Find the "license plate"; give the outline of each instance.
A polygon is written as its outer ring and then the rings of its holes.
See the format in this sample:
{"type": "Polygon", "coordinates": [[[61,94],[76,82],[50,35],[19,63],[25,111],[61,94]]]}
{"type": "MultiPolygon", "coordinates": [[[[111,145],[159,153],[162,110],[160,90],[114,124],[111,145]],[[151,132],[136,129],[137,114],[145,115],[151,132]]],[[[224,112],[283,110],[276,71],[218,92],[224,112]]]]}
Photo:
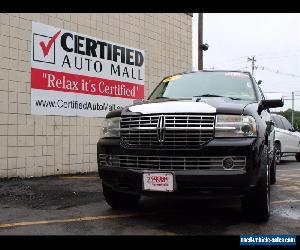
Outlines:
{"type": "Polygon", "coordinates": [[[172,192],[174,191],[174,177],[172,173],[143,173],[143,188],[144,190],[153,191],[172,192]]]}

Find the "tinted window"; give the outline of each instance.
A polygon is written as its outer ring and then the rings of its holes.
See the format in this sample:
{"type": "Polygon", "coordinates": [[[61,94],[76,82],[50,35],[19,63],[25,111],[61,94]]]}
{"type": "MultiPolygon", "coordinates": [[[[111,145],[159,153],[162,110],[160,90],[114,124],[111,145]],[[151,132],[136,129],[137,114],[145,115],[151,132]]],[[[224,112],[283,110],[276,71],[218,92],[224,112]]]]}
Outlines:
{"type": "Polygon", "coordinates": [[[217,95],[229,97],[236,98],[249,101],[256,101],[256,97],[255,92],[252,81],[249,74],[240,72],[197,72],[193,73],[179,75],[175,75],[164,79],[153,92],[149,98],[149,99],[164,98],[192,98],[193,96],[210,95],[217,95]]]}
{"type": "Polygon", "coordinates": [[[283,124],[280,118],[281,117],[276,116],[272,116],[272,119],[274,123],[274,126],[281,129],[285,129],[283,124]]]}
{"type": "Polygon", "coordinates": [[[292,125],[291,124],[285,117],[281,117],[281,119],[283,123],[285,129],[287,130],[292,129],[292,125]]]}
{"type": "Polygon", "coordinates": [[[259,92],[261,96],[261,99],[265,99],[264,95],[260,87],[258,85],[259,92]]]}

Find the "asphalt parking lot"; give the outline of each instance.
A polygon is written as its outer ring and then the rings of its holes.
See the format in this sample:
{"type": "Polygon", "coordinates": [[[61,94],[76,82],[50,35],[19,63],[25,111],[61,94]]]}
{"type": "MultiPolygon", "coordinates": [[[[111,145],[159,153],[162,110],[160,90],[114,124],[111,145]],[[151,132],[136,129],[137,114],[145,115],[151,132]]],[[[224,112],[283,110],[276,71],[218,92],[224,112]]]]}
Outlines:
{"type": "Polygon", "coordinates": [[[259,224],[248,222],[243,219],[239,200],[216,201],[212,200],[168,200],[148,198],[142,198],[139,208],[134,211],[113,211],[106,203],[102,194],[101,183],[97,173],[86,175],[67,176],[26,179],[0,180],[0,235],[7,235],[229,235],[252,234],[300,234],[300,164],[295,161],[293,157],[283,158],[282,164],[278,166],[277,183],[271,187],[271,216],[268,222],[259,224]]]}

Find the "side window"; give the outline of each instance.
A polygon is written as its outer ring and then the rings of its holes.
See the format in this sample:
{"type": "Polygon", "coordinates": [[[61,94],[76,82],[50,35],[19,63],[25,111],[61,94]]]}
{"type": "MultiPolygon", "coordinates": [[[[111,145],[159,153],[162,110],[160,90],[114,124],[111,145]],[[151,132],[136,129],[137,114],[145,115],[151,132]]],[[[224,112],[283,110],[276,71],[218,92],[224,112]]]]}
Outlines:
{"type": "MultiPolygon", "coordinates": [[[[258,86],[260,96],[261,94],[261,99],[264,100],[265,100],[265,97],[260,87],[258,86]]],[[[270,111],[268,108],[267,111],[268,112],[270,113],[270,111]]]]}
{"type": "Polygon", "coordinates": [[[287,130],[292,129],[292,125],[291,124],[285,117],[281,117],[281,119],[283,123],[285,129],[287,130]]]}
{"type": "Polygon", "coordinates": [[[274,123],[275,128],[276,127],[280,127],[278,125],[278,121],[275,116],[271,116],[271,119],[274,123]]]}
{"type": "Polygon", "coordinates": [[[264,98],[263,94],[260,88],[256,82],[255,79],[252,79],[254,83],[254,88],[257,90],[255,91],[258,99],[258,101],[265,99],[264,98]]]}
{"type": "Polygon", "coordinates": [[[285,129],[283,124],[280,118],[281,117],[276,116],[272,116],[272,120],[274,121],[274,126],[281,129],[285,129]]]}
{"type": "Polygon", "coordinates": [[[259,91],[262,99],[263,101],[265,99],[264,95],[260,87],[258,86],[259,91]]]}

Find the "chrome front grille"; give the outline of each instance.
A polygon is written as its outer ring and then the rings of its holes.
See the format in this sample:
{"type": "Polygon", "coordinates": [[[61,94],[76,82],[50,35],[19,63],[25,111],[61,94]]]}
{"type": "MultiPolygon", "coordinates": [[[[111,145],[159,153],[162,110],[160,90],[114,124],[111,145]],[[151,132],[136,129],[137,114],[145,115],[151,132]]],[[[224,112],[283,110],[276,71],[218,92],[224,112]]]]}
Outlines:
{"type": "Polygon", "coordinates": [[[223,165],[223,160],[229,157],[233,159],[233,166],[231,170],[244,169],[246,166],[246,156],[205,156],[201,157],[193,156],[149,156],[127,155],[116,155],[110,156],[105,154],[101,154],[97,157],[99,157],[100,165],[108,167],[111,166],[132,169],[159,170],[200,170],[198,169],[206,170],[224,170],[223,165]]]}
{"type": "Polygon", "coordinates": [[[214,135],[214,124],[215,116],[211,115],[144,115],[142,116],[122,117],[120,128],[121,128],[120,135],[122,140],[127,146],[136,147],[153,147],[157,146],[162,147],[198,147],[212,139],[214,135]]]}

